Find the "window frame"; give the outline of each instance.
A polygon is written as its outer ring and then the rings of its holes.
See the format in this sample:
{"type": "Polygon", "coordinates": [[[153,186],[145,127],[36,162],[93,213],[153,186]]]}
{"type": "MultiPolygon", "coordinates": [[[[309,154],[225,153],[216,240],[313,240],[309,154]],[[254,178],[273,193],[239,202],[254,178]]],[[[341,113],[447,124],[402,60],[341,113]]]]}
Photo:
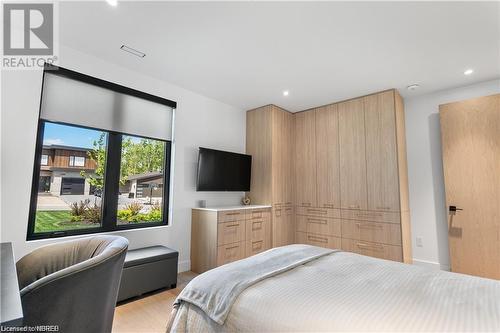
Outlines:
{"type": "Polygon", "coordinates": [[[43,154],[42,152],[40,162],[41,167],[42,166],[48,166],[49,156],[48,154],[43,154]],[[44,155],[46,158],[46,163],[43,163],[44,158],[43,160],[44,155]]]}
{"type": "Polygon", "coordinates": [[[69,158],[69,166],[72,167],[80,167],[84,168],[85,166],[86,161],[86,157],[82,156],[70,155],[69,158]],[[83,158],[83,164],[81,165],[76,165],[76,158],[83,158]]]}
{"type": "MultiPolygon", "coordinates": [[[[171,161],[172,141],[128,133],[120,133],[112,131],[61,122],[44,120],[40,117],[42,102],[40,98],[34,159],[33,175],[31,186],[31,194],[28,218],[28,223],[26,241],[34,240],[119,231],[169,225],[170,199],[171,170],[172,166],[171,161]],[[35,233],[36,212],[40,171],[41,171],[41,157],[43,150],[44,126],[46,122],[107,132],[106,163],[104,175],[104,185],[101,208],[101,226],[88,228],[35,233]],[[133,136],[165,142],[163,173],[164,180],[162,206],[162,221],[156,222],[144,222],[119,225],[117,218],[121,156],[122,149],[121,144],[123,135],[133,136]]],[[[175,112],[176,102],[113,83],[60,67],[46,64],[43,74],[47,71],[98,86],[165,105],[172,108],[175,112]]],[[[41,96],[43,96],[43,77],[42,86],[41,96]]]]}

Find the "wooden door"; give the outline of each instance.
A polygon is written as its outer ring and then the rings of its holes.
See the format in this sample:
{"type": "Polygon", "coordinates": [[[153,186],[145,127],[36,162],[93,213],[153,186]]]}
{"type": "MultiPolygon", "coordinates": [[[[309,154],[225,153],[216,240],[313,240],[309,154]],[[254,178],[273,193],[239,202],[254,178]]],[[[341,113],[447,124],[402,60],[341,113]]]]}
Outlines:
{"type": "Polygon", "coordinates": [[[284,114],[284,119],[282,139],[283,145],[282,153],[283,165],[283,200],[285,205],[293,205],[294,197],[293,199],[294,159],[294,117],[292,113],[286,112],[284,114]]]}
{"type": "Polygon", "coordinates": [[[313,110],[295,114],[295,205],[300,206],[312,207],[316,206],[316,158],[315,135],[315,112],[313,110]]]}
{"type": "Polygon", "coordinates": [[[367,209],[367,189],[365,143],[364,103],[362,98],[360,98],[338,104],[339,122],[340,171],[341,207],[347,209],[367,209]]]}
{"type": "Polygon", "coordinates": [[[319,207],[332,208],[340,208],[340,169],[339,142],[338,114],[337,105],[329,105],[316,109],[316,139],[317,183],[317,202],[319,207]]]}
{"type": "Polygon", "coordinates": [[[393,90],[371,95],[364,98],[366,144],[367,199],[368,210],[387,211],[400,211],[398,166],[397,155],[396,132],[395,101],[394,92],[393,90]]]}
{"type": "Polygon", "coordinates": [[[443,165],[446,193],[446,201],[448,212],[449,247],[452,271],[496,279],[500,279],[500,94],[496,95],[447,104],[440,106],[440,115],[442,142],[443,165]],[[452,206],[456,206],[458,210],[454,212],[452,206]]]}
{"type": "Polygon", "coordinates": [[[286,144],[283,140],[284,136],[285,114],[286,112],[272,105],[272,180],[272,205],[283,205],[284,203],[285,172],[286,164],[284,151],[286,144]]]}

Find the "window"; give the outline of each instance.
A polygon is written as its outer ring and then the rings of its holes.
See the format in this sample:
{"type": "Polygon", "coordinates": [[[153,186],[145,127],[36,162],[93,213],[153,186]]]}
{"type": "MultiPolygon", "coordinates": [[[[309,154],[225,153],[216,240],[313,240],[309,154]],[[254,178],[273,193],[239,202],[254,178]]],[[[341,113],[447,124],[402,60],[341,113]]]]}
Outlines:
{"type": "MultiPolygon", "coordinates": [[[[48,156],[52,155],[51,167],[43,169],[35,163],[27,240],[164,225],[168,224],[170,178],[171,124],[167,121],[163,127],[157,125],[157,121],[165,121],[164,114],[170,112],[173,119],[173,102],[70,71],[58,68],[61,72],[44,71],[44,79],[35,159],[48,163],[48,156]],[[139,123],[145,119],[116,119],[115,109],[104,109],[99,111],[104,121],[98,124],[91,123],[96,117],[82,118],[83,110],[73,110],[88,101],[92,102],[99,99],[99,95],[83,98],[85,102],[79,103],[69,100],[65,103],[66,95],[76,99],[80,94],[89,93],[87,86],[65,94],[63,90],[75,82],[80,80],[94,89],[101,88],[107,94],[113,90],[115,95],[112,100],[122,100],[122,103],[114,103],[111,107],[124,107],[117,112],[121,117],[129,113],[132,117],[140,117],[143,112],[151,121],[152,136],[147,136],[148,126],[139,123]],[[74,81],[60,85],[56,84],[57,76],[74,81]],[[112,112],[114,121],[106,123],[105,112],[112,112]],[[70,123],[68,114],[75,113],[70,123]],[[137,109],[128,110],[132,105],[137,109]],[[60,101],[52,100],[61,97],[60,101]]],[[[106,103],[101,102],[88,106],[88,110],[94,111],[106,103]]]]}
{"type": "Polygon", "coordinates": [[[69,159],[69,166],[78,167],[84,167],[85,165],[85,157],[79,156],[70,156],[69,159]]]}
{"type": "Polygon", "coordinates": [[[41,159],[41,165],[46,166],[48,165],[48,155],[44,154],[42,154],[41,159]]]}

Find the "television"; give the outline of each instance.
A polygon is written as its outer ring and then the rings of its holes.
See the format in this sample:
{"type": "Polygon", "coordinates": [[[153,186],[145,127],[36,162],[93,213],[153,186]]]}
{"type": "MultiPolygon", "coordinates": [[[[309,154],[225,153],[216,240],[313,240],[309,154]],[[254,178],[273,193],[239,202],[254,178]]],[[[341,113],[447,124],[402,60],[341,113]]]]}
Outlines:
{"type": "Polygon", "coordinates": [[[235,153],[204,148],[199,147],[198,163],[196,191],[250,191],[251,171],[252,156],[248,155],[235,153]]]}

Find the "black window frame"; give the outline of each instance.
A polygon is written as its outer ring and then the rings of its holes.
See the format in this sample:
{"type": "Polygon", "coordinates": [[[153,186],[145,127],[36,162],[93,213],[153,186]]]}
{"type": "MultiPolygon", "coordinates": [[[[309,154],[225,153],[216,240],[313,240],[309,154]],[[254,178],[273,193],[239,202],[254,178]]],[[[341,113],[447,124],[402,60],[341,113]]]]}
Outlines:
{"type": "MultiPolygon", "coordinates": [[[[169,225],[171,161],[172,141],[129,133],[123,133],[67,123],[43,120],[41,116],[42,97],[40,99],[33,173],[31,189],[31,196],[28,219],[27,241],[34,240],[118,231],[169,225]],[[35,229],[39,180],[45,123],[53,123],[107,132],[106,159],[104,178],[104,187],[102,195],[101,207],[102,211],[101,218],[101,225],[98,227],[35,233],[35,229]],[[118,208],[119,184],[121,164],[122,139],[124,135],[161,141],[165,143],[163,173],[164,180],[162,206],[162,221],[154,222],[143,222],[127,224],[118,224],[117,214],[118,208]]],[[[176,102],[142,92],[67,69],[47,64],[44,69],[43,77],[49,71],[53,74],[60,75],[122,93],[165,105],[174,109],[176,108],[176,102]]],[[[43,79],[41,96],[43,95],[43,79]]]]}

